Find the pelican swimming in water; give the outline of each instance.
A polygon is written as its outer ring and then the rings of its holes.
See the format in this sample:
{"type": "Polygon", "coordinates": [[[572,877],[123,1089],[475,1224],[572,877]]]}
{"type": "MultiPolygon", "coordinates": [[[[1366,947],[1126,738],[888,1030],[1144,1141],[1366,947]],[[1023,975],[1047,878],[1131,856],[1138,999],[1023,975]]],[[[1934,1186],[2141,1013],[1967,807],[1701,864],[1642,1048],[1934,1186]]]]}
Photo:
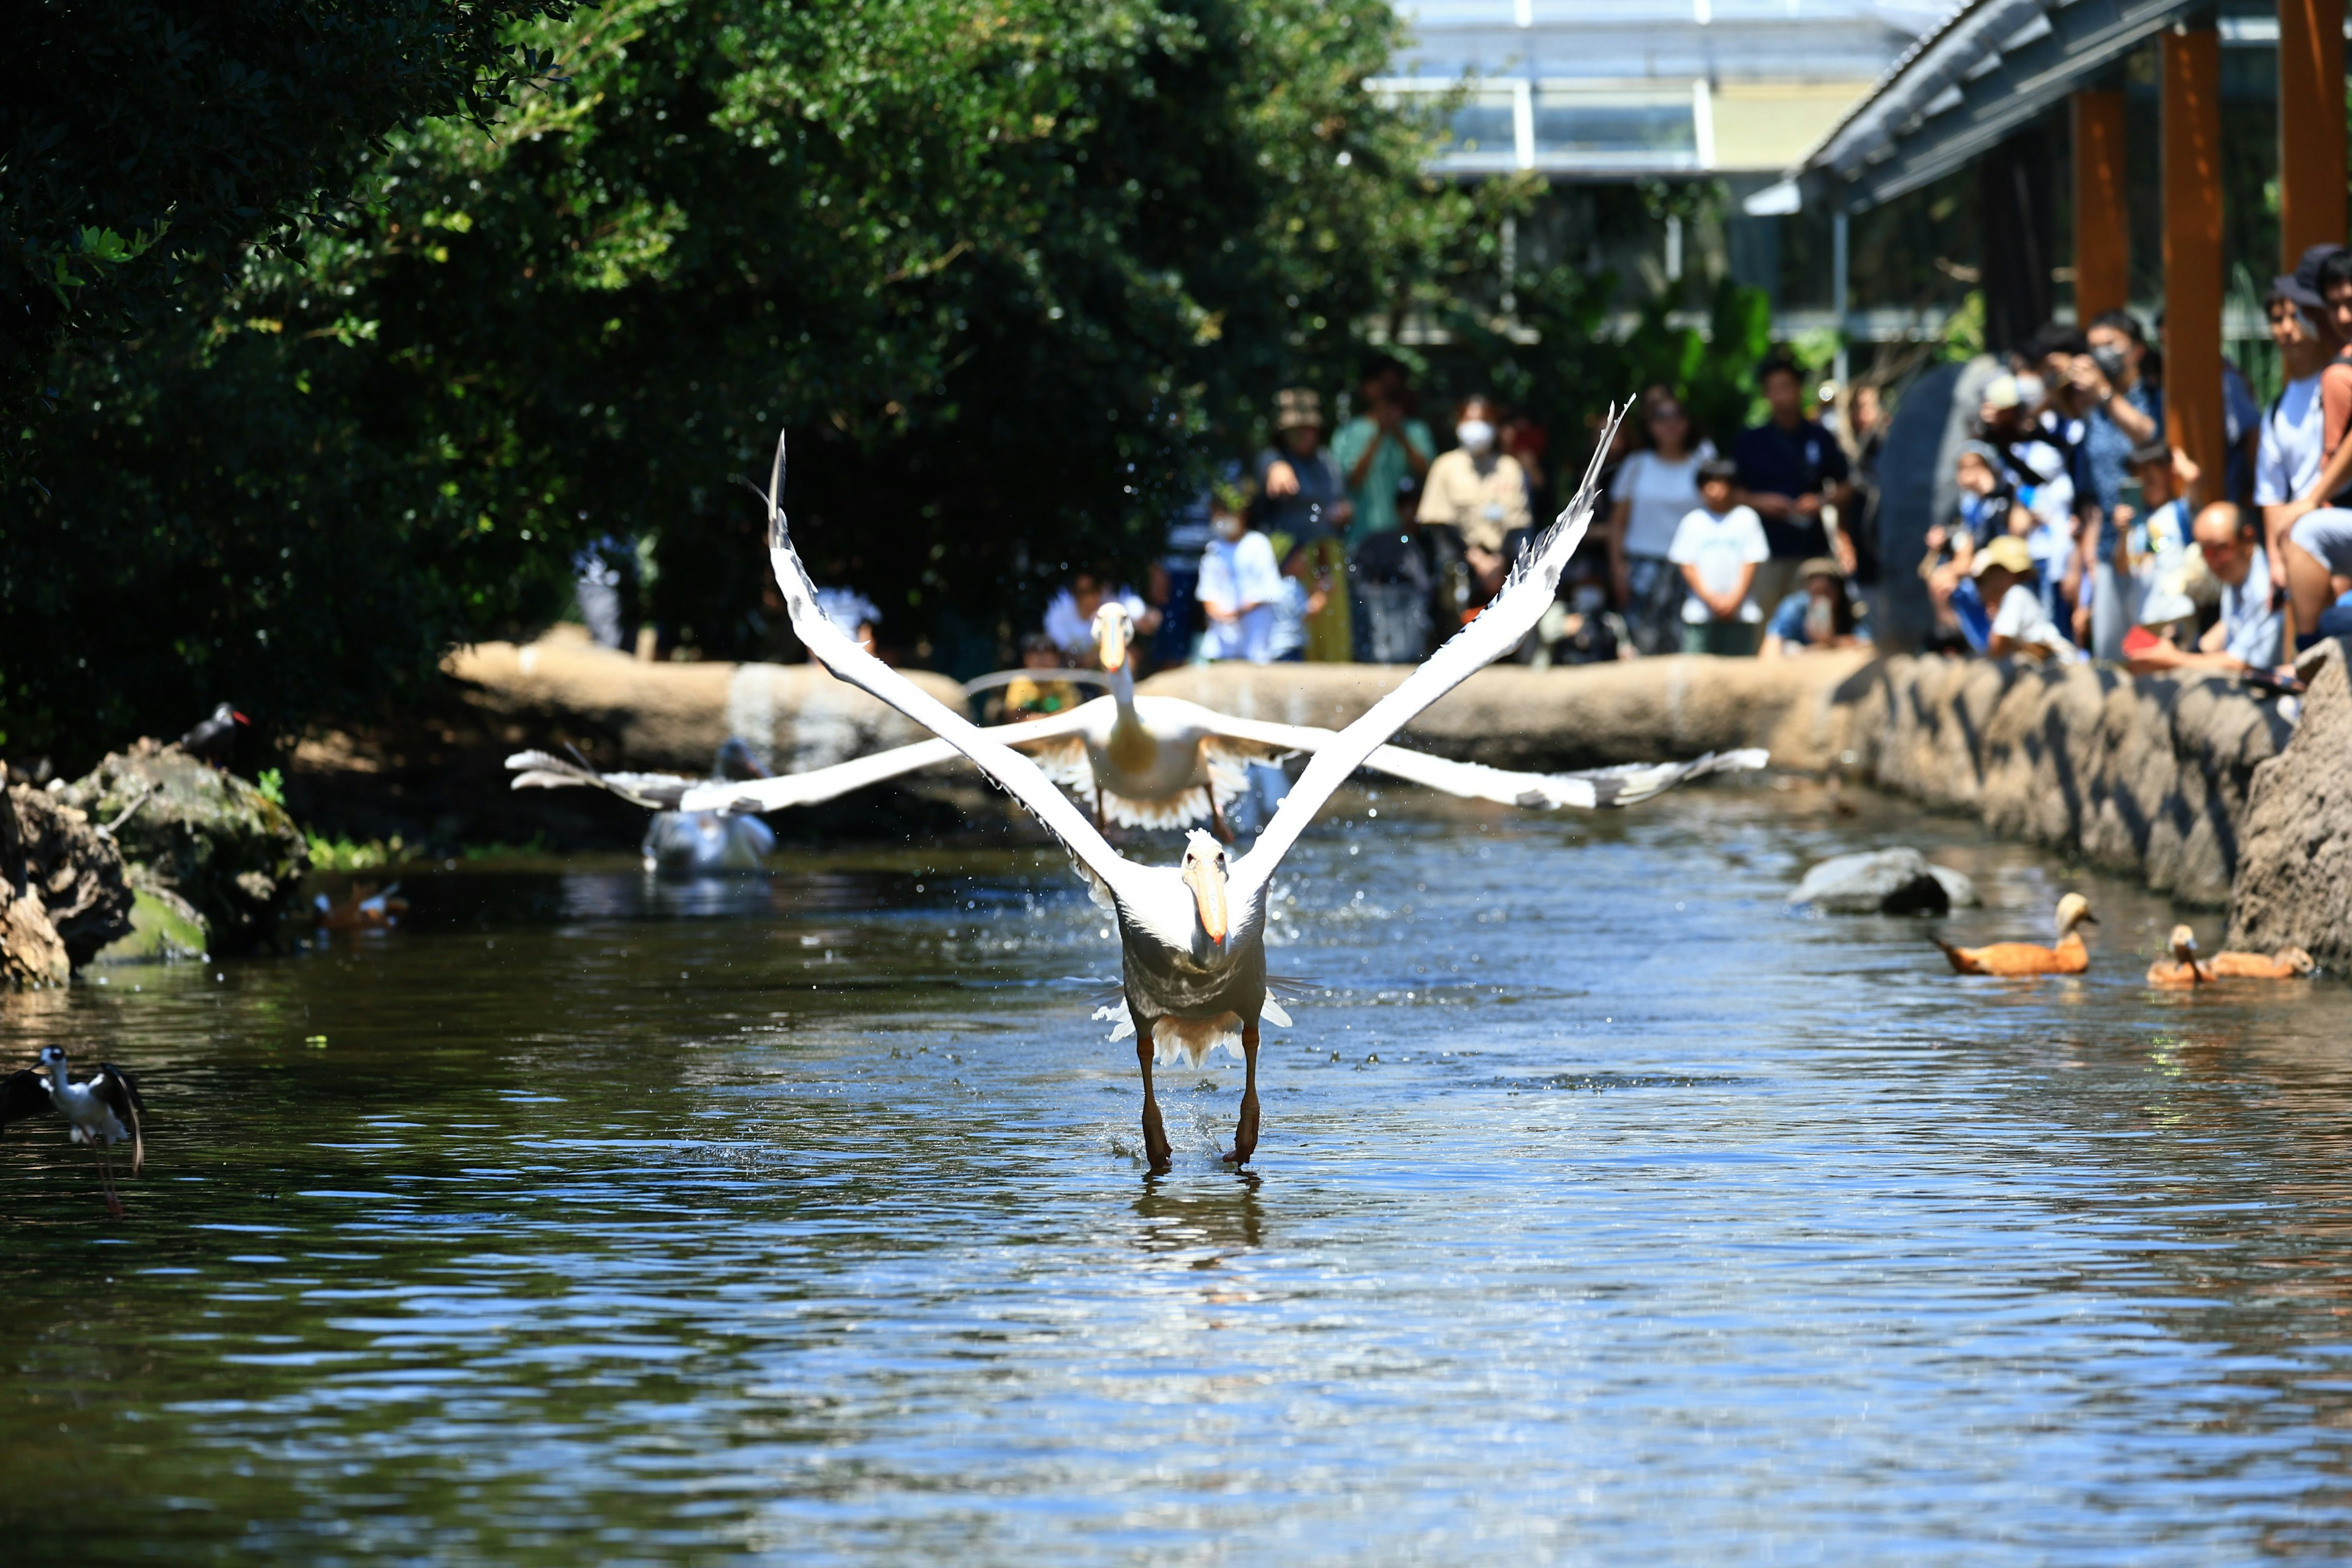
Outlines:
{"type": "MultiPolygon", "coordinates": [[[[1228,843],[1232,803],[1248,792],[1248,766],[1319,751],[1340,739],[1337,731],[1234,718],[1181,699],[1136,694],[1129,650],[1134,628],[1124,605],[1107,600],[1092,624],[1109,694],[1057,715],[989,728],[979,732],[1033,757],[1046,775],[1087,805],[1098,826],[1184,829],[1205,822],[1228,843]]],[[[596,785],[642,804],[683,813],[761,812],[810,805],[958,757],[951,742],[936,738],[800,773],[733,784],[645,773],[603,773],[535,750],[509,758],[517,788],[596,785]]],[[[1459,762],[1383,743],[1362,761],[1363,767],[1460,797],[1485,799],[1530,809],[1622,807],[1710,773],[1760,768],[1769,760],[1762,749],[1743,749],[1678,763],[1642,763],[1559,773],[1518,772],[1459,762]]]]}
{"type": "Polygon", "coordinates": [[[1143,1089],[1142,1125],[1147,1160],[1155,1172],[1170,1167],[1171,1149],[1151,1085],[1154,1061],[1238,1044],[1246,1077],[1230,1163],[1247,1163],[1257,1142],[1261,1118],[1256,1082],[1260,1018],[1289,1022],[1268,994],[1265,942],[1270,884],[1279,864],[1323,805],[1398,730],[1478,669],[1512,650],[1553,601],[1560,574],[1589,527],[1610,432],[1605,430],[1580,489],[1555,523],[1522,554],[1494,602],[1357,721],[1319,747],[1249,852],[1237,858],[1206,833],[1192,833],[1176,867],[1149,866],[1129,859],[1111,846],[1092,818],[1055,787],[1037,763],[948,708],[867,653],[824,618],[814,587],[793,547],[781,504],[785,452],[780,438],[768,499],[772,563],[796,635],[824,667],[933,731],[1012,795],[1061,842],[1096,898],[1115,914],[1122,952],[1121,992],[1134,1029],[1143,1089]]]}
{"type": "Polygon", "coordinates": [[[2154,962],[2147,973],[2147,982],[2152,988],[2190,988],[2213,982],[2218,974],[2213,965],[2198,960],[2198,944],[2193,929],[2185,924],[2176,924],[2168,940],[2169,957],[2154,962]]]}
{"type": "Polygon", "coordinates": [[[77,1079],[69,1074],[68,1053],[53,1045],[38,1051],[37,1068],[21,1069],[0,1079],[0,1129],[12,1121],[55,1111],[68,1122],[70,1142],[90,1145],[99,1162],[102,1191],[110,1214],[120,1218],[124,1211],[114,1188],[110,1151],[112,1144],[129,1141],[133,1175],[144,1165],[141,1118],[143,1106],[135,1077],[108,1062],[100,1065],[98,1071],[77,1079]]]}
{"type": "Polygon", "coordinates": [[[2002,942],[1979,948],[1961,948],[1931,936],[1930,940],[1944,952],[1956,973],[2015,976],[2082,973],[2088,968],[2088,953],[2078,927],[2097,922],[2085,896],[2071,891],[2060,900],[2055,913],[2057,942],[2054,948],[2022,942],[2002,942]]]}

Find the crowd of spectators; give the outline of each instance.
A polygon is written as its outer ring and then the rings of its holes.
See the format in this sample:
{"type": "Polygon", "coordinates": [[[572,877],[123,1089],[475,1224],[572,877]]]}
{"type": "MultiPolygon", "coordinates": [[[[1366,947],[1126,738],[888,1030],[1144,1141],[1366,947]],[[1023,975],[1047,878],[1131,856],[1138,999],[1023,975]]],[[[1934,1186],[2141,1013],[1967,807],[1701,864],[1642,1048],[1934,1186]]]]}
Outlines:
{"type": "MultiPolygon", "coordinates": [[[[2234,365],[2225,366],[2229,451],[2222,474],[2210,477],[2166,440],[2160,347],[2127,310],[2046,327],[1984,384],[1951,475],[1957,508],[1929,532],[1921,566],[1943,647],[1991,657],[2116,660],[2137,669],[2210,668],[2282,681],[2295,643],[2352,627],[2352,251],[2321,246],[2274,284],[2265,306],[2286,384],[2264,409],[2234,365]]],[[[1043,644],[1072,665],[1086,661],[1093,607],[1113,594],[1126,601],[1151,661],[1417,661],[1493,598],[1531,532],[1549,516],[1545,432],[1484,393],[1461,398],[1442,435],[1422,415],[1406,366],[1384,355],[1366,364],[1334,431],[1318,390],[1284,387],[1275,396],[1267,444],[1171,526],[1168,550],[1138,594],[1097,570],[1077,574],[1047,611],[1043,644]]],[[[1518,653],[1529,663],[1581,662],[1675,653],[1781,658],[1870,641],[1866,588],[1876,581],[1875,479],[1887,422],[1876,387],[1817,384],[1796,359],[1778,351],[1757,368],[1751,388],[1764,416],[1747,428],[1706,431],[1674,388],[1645,391],[1603,456],[1605,506],[1543,624],[1518,653]]]]}
{"type": "MultiPolygon", "coordinates": [[[[1042,645],[1073,666],[1089,658],[1088,620],[1106,596],[1126,602],[1151,662],[1416,662],[1492,600],[1529,537],[1551,511],[1545,430],[1480,392],[1457,401],[1443,438],[1421,415],[1407,367],[1385,354],[1366,364],[1352,393],[1352,413],[1332,431],[1316,389],[1281,388],[1274,399],[1268,440],[1246,467],[1237,465],[1171,524],[1168,547],[1139,594],[1096,568],[1078,572],[1048,607],[1042,645]]],[[[1875,450],[1875,396],[1855,398],[1842,437],[1822,419],[1801,366],[1778,354],[1758,368],[1755,388],[1769,415],[1754,427],[1727,433],[1728,458],[1696,426],[1684,401],[1664,386],[1645,393],[1605,456],[1603,508],[1551,611],[1519,652],[1530,663],[1573,663],[1688,651],[1775,657],[1867,640],[1866,616],[1856,591],[1855,458],[1875,450]]]]}
{"type": "Polygon", "coordinates": [[[2352,635],[2352,249],[2319,245],[2273,281],[2263,306],[2284,384],[2266,408],[2258,405],[2242,372],[2224,362],[2225,465],[2212,476],[2165,440],[2161,358],[2128,311],[2108,311],[2082,330],[2053,322],[1984,386],[1972,436],[1955,457],[1956,517],[1930,531],[1921,567],[1946,644],[1985,655],[2113,660],[2139,672],[2210,668],[2270,685],[2292,685],[2292,656],[2320,637],[2352,635]]]}

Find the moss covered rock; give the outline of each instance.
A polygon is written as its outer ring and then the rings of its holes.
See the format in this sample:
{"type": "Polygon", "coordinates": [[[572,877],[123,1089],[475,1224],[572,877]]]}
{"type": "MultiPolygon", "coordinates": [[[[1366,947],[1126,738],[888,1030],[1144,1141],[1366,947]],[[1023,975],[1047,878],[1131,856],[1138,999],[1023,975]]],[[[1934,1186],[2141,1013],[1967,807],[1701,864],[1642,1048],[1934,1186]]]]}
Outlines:
{"type": "Polygon", "coordinates": [[[273,936],[279,917],[296,902],[308,862],[303,837],[286,810],[250,782],[177,749],[143,740],[125,752],[111,754],[58,796],[111,828],[125,858],[137,868],[147,890],[173,894],[203,922],[205,950],[215,955],[247,951],[273,936]]]}

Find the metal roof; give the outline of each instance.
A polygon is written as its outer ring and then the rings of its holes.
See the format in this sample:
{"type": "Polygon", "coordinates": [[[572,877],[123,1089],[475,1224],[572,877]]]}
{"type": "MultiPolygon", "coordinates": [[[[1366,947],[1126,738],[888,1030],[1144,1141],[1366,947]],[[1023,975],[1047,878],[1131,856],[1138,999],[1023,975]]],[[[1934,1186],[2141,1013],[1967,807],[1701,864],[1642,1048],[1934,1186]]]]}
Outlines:
{"type": "MultiPolygon", "coordinates": [[[[1802,159],[1801,168],[1837,206],[1853,212],[1895,198],[1966,165],[2178,19],[2213,10],[2211,0],[1969,0],[1917,41],[1802,159]]],[[[2276,23],[2268,7],[2231,0],[2220,20],[2225,42],[2249,45],[2274,41],[2276,23]]]]}

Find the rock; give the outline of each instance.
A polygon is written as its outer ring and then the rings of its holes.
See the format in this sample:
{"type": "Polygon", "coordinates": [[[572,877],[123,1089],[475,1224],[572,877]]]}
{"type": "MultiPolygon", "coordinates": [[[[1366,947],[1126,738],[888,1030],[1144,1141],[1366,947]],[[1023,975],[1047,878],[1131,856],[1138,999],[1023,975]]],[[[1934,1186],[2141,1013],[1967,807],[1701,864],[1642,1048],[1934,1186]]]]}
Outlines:
{"type": "Polygon", "coordinates": [[[129,931],[133,899],[119,847],[60,797],[20,784],[8,789],[0,807],[0,973],[13,985],[60,984],[106,945],[129,931]]]}
{"type": "Polygon", "coordinates": [[[91,961],[97,966],[207,958],[205,930],[197,910],[176,894],[146,878],[142,868],[133,868],[130,878],[135,900],[130,915],[131,932],[105,947],[91,961]]]}
{"type": "Polygon", "coordinates": [[[2216,907],[2228,903],[2238,860],[2240,824],[2256,768],[2280,752],[2294,728],[2277,703],[2218,673],[2136,677],[2109,665],[2044,666],[2013,660],[1895,658],[1871,668],[1850,700],[1849,747],[1871,783],[1939,808],[1967,811],[2001,837],[2031,841],[2105,869],[2139,877],[2179,903],[2216,907]]]}
{"type": "Polygon", "coordinates": [[[304,839],[287,812],[250,782],[212,766],[175,747],[142,740],[124,753],[109,754],[91,773],[67,787],[58,797],[103,822],[121,821],[113,832],[125,858],[141,869],[146,891],[174,894],[203,923],[205,950],[215,955],[247,951],[272,936],[279,915],[296,901],[308,863],[304,839]]]}
{"type": "Polygon", "coordinates": [[[2323,643],[2298,664],[2308,684],[2294,735],[2279,755],[2257,767],[2237,834],[2239,871],[2231,894],[2226,947],[2268,953],[2286,945],[2302,946],[2325,966],[2352,964],[2352,675],[2347,672],[2352,645],[2338,639],[2323,643]]]}
{"type": "Polygon", "coordinates": [[[1790,905],[1808,905],[1827,913],[1944,914],[1956,903],[1975,903],[1973,883],[1963,874],[1930,865],[1920,852],[1908,847],[1835,857],[1812,867],[1790,899],[1790,905]]]}
{"type": "Polygon", "coordinates": [[[1971,879],[1964,873],[1951,868],[1931,863],[1927,869],[1944,886],[1950,908],[1978,907],[1981,901],[1971,879]]]}

